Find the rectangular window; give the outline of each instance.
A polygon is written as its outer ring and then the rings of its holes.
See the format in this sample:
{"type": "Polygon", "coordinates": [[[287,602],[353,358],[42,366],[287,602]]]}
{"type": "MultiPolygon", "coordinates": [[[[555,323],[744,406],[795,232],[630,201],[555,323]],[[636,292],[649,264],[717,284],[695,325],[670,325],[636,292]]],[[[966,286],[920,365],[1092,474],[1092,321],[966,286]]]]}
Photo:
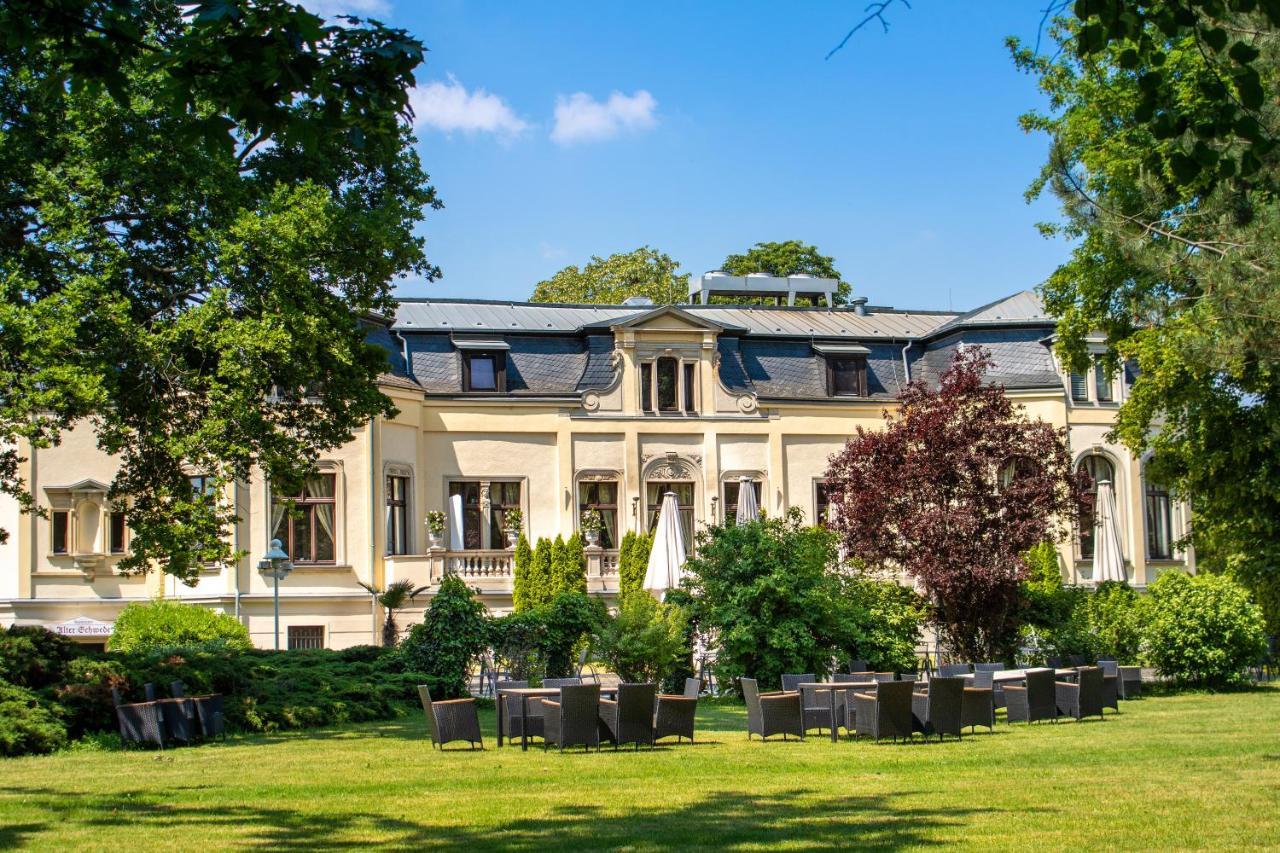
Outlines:
{"type": "Polygon", "coordinates": [[[193,475],[189,477],[193,492],[198,495],[212,495],[217,487],[213,476],[203,475],[193,475]]]}
{"type": "Polygon", "coordinates": [[[408,493],[409,489],[409,478],[400,476],[387,476],[386,481],[386,531],[387,553],[391,555],[401,555],[409,553],[408,493]]]}
{"type": "Polygon", "coordinates": [[[288,626],[287,631],[287,646],[288,650],[324,649],[324,626],[288,626]]]}
{"type": "Polygon", "coordinates": [[[656,378],[658,410],[661,412],[678,411],[678,361],[673,358],[666,357],[657,359],[656,366],[656,378]]]}
{"type": "Polygon", "coordinates": [[[274,496],[272,511],[272,538],[280,540],[291,560],[296,563],[336,563],[335,533],[336,527],[336,474],[323,472],[308,479],[300,494],[292,496],[274,496]],[[295,505],[292,512],[287,511],[290,500],[295,505]]]}
{"type": "Polygon", "coordinates": [[[1077,402],[1088,402],[1088,390],[1086,377],[1082,374],[1073,372],[1070,375],[1070,392],[1072,401],[1077,402]]]}
{"type": "Polygon", "coordinates": [[[69,527],[70,513],[65,510],[56,510],[51,513],[51,549],[54,554],[67,554],[69,550],[69,527]]]}
{"type": "Polygon", "coordinates": [[[653,407],[652,388],[652,371],[653,365],[647,362],[640,365],[641,398],[641,407],[643,412],[650,412],[654,411],[653,407]]]}
{"type": "Polygon", "coordinates": [[[451,549],[478,550],[482,548],[481,535],[481,520],[479,499],[480,491],[480,482],[450,482],[449,487],[449,507],[451,539],[448,544],[451,549]],[[462,543],[455,541],[452,531],[457,523],[456,517],[460,512],[461,518],[462,543]]]}
{"type": "Polygon", "coordinates": [[[679,507],[680,524],[687,553],[692,554],[694,549],[694,484],[690,482],[650,481],[646,483],[646,505],[648,512],[648,532],[652,533],[656,527],[664,495],[669,491],[675,493],[679,507]]]}
{"type": "Polygon", "coordinates": [[[816,526],[826,527],[830,519],[830,499],[825,481],[819,481],[815,483],[815,511],[814,522],[816,526]]]}
{"type": "Polygon", "coordinates": [[[687,414],[696,412],[695,387],[696,365],[691,362],[682,364],[683,374],[683,404],[684,410],[687,414]]]}
{"type": "Polygon", "coordinates": [[[1146,495],[1146,518],[1148,555],[1151,559],[1162,560],[1172,559],[1173,553],[1172,517],[1170,496],[1168,492],[1158,485],[1148,484],[1146,495]]]}
{"type": "Polygon", "coordinates": [[[463,391],[474,392],[488,391],[493,392],[505,390],[505,355],[501,353],[463,353],[463,391]]]}
{"type": "MultiPolygon", "coordinates": [[[[737,480],[723,482],[723,490],[724,520],[728,523],[734,523],[736,519],[741,488],[741,482],[737,480]]],[[[753,480],[752,486],[755,493],[757,509],[761,506],[762,490],[762,482],[753,480]]]]}
{"type": "Polygon", "coordinates": [[[828,385],[831,396],[867,396],[866,369],[866,361],[864,357],[852,356],[827,356],[828,372],[828,385]]]}
{"type": "Polygon", "coordinates": [[[1096,398],[1098,402],[1113,402],[1112,380],[1111,376],[1099,360],[1094,366],[1096,398]]]}
{"type": "Polygon", "coordinates": [[[521,509],[521,481],[492,481],[489,485],[490,504],[489,549],[502,549],[507,547],[506,515],[508,511],[521,509]]]}
{"type": "Polygon", "coordinates": [[[581,481],[579,485],[579,518],[583,512],[594,509],[601,515],[603,526],[600,535],[600,546],[606,549],[617,548],[618,484],[614,482],[581,481]]]}
{"type": "Polygon", "coordinates": [[[117,510],[110,513],[109,522],[109,554],[124,554],[126,549],[126,520],[124,511],[117,510]]]}

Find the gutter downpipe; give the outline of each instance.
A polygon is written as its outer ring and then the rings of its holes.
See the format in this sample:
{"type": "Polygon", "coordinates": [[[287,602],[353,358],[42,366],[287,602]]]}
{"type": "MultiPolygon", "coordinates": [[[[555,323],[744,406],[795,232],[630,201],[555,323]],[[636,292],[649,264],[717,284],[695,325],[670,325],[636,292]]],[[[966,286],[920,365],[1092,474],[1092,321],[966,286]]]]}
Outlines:
{"type": "Polygon", "coordinates": [[[408,348],[407,339],[397,330],[392,327],[389,331],[392,337],[400,342],[402,358],[404,362],[406,375],[411,378],[415,378],[410,360],[408,354],[408,348]]]}
{"type": "MultiPolygon", "coordinates": [[[[240,574],[242,558],[239,552],[239,529],[240,521],[238,514],[232,528],[232,538],[233,554],[235,558],[233,565],[234,579],[234,614],[237,621],[241,621],[242,614],[241,609],[241,596],[242,592],[240,574]]],[[[239,489],[238,483],[232,480],[233,492],[233,501],[238,512],[239,507],[237,498],[239,489]]]]}
{"type": "MultiPolygon", "coordinates": [[[[375,427],[380,431],[381,419],[376,416],[370,419],[369,430],[369,478],[370,482],[369,567],[370,571],[369,580],[371,586],[378,587],[375,569],[377,549],[377,519],[378,515],[377,486],[375,427]]],[[[378,604],[376,595],[371,595],[371,645],[380,646],[378,626],[378,604]]]]}
{"type": "Polygon", "coordinates": [[[901,357],[904,370],[905,381],[908,383],[911,381],[911,377],[907,355],[908,352],[914,344],[915,340],[909,340],[902,350],[901,357]]]}

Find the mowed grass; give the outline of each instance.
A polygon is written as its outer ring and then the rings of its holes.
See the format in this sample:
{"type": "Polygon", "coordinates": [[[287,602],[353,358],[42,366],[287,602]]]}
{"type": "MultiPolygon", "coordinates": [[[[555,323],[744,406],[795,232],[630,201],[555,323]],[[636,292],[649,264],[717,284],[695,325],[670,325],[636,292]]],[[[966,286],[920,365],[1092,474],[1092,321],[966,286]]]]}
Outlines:
{"type": "Polygon", "coordinates": [[[0,849],[217,849],[242,846],[320,848],[617,849],[910,848],[947,844],[971,849],[1263,848],[1280,846],[1280,688],[1267,687],[1244,693],[1179,695],[1121,703],[1122,713],[1097,722],[1007,726],[947,743],[876,744],[811,736],[804,742],[747,742],[742,707],[705,705],[699,715],[700,743],[651,750],[590,753],[494,748],[492,712],[484,714],[487,750],[472,752],[456,745],[443,754],[430,748],[420,713],[389,723],[275,736],[242,737],[207,746],[155,752],[82,752],[0,761],[0,849]]]}

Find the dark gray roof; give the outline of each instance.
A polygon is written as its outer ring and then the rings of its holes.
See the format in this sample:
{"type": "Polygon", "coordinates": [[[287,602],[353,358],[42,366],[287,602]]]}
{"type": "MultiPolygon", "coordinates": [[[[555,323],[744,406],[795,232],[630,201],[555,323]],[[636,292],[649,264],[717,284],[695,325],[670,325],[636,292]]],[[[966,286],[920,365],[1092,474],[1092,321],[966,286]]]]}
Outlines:
{"type": "Polygon", "coordinates": [[[1060,386],[1061,380],[1054,363],[1049,346],[1044,341],[1047,330],[1043,327],[959,330],[930,343],[927,350],[916,359],[912,366],[913,377],[934,385],[940,375],[950,364],[957,350],[962,344],[983,346],[990,352],[994,365],[988,376],[988,381],[1000,383],[1010,388],[1036,388],[1060,386]]]}
{"type": "Polygon", "coordinates": [[[613,382],[615,371],[611,365],[614,340],[612,335],[589,335],[587,339],[586,363],[576,390],[603,389],[608,388],[613,382]]]}
{"type": "Polygon", "coordinates": [[[982,327],[1017,325],[1051,325],[1055,322],[1047,314],[1041,299],[1034,291],[1026,290],[995,301],[965,313],[935,328],[930,334],[934,337],[962,327],[982,327]]]}
{"type": "Polygon", "coordinates": [[[553,337],[509,336],[507,339],[511,347],[507,354],[507,390],[512,393],[529,392],[544,394],[561,394],[575,392],[588,360],[585,342],[577,338],[553,337]]]}

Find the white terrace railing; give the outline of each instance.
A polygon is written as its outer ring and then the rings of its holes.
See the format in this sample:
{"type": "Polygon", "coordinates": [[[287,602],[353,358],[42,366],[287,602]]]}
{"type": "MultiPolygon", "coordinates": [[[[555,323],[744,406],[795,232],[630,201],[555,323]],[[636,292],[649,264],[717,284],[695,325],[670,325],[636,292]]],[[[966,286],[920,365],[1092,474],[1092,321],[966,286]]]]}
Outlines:
{"type": "Polygon", "coordinates": [[[486,550],[482,551],[449,552],[445,558],[446,573],[458,575],[465,578],[492,578],[511,577],[514,573],[514,550],[486,550]]]}

